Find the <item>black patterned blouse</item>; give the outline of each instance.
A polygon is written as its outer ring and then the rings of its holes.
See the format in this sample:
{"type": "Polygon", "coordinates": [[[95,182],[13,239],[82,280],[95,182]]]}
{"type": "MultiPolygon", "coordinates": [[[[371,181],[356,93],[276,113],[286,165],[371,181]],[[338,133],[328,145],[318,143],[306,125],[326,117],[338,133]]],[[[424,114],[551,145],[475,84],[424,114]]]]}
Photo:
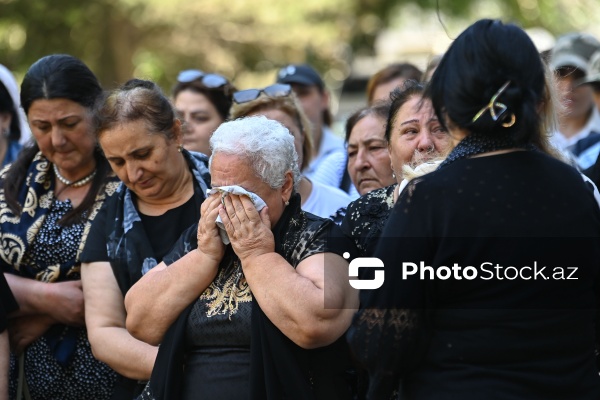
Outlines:
{"type": "Polygon", "coordinates": [[[353,239],[359,251],[360,256],[364,257],[372,255],[380,235],[394,205],[394,191],[398,188],[396,184],[387,187],[376,189],[366,194],[349,204],[341,224],[341,228],[344,234],[345,234],[353,239]]]}
{"type": "MultiPolygon", "coordinates": [[[[216,277],[208,288],[197,299],[188,315],[180,315],[186,319],[183,337],[168,339],[169,333],[161,345],[162,350],[174,348],[173,343],[184,340],[185,364],[182,376],[167,378],[180,380],[180,384],[171,382],[167,386],[181,388],[181,394],[164,393],[151,384],[168,370],[178,369],[160,350],[149,385],[139,399],[165,399],[170,398],[195,399],[200,392],[212,398],[229,399],[245,398],[251,387],[251,361],[255,369],[263,369],[262,365],[252,358],[252,354],[268,354],[270,362],[281,354],[269,354],[268,346],[273,343],[261,343],[261,337],[257,336],[256,318],[257,306],[243,272],[240,260],[228,245],[216,277]]],[[[274,229],[276,249],[295,269],[302,260],[315,254],[326,252],[341,254],[346,251],[356,254],[352,242],[342,235],[335,224],[301,210],[299,196],[295,195],[274,229]]],[[[188,229],[163,261],[169,265],[197,247],[197,224],[188,229]]],[[[297,351],[305,353],[302,359],[310,360],[322,353],[335,355],[333,361],[341,364],[342,355],[348,356],[345,340],[341,338],[344,343],[344,354],[332,345],[316,350],[304,350],[293,344],[297,351]]],[[[329,376],[324,372],[314,372],[317,376],[332,381],[333,372],[338,372],[329,366],[329,376]]],[[[307,387],[313,385],[312,379],[303,383],[307,387]]],[[[293,343],[287,338],[277,338],[282,341],[293,343]]],[[[168,350],[170,358],[177,351],[168,350]]],[[[285,362],[293,364],[298,361],[290,359],[285,362]]],[[[303,380],[299,374],[296,379],[303,380]]],[[[320,361],[319,366],[327,363],[320,361]]]]}
{"type": "MultiPolygon", "coordinates": [[[[24,356],[24,365],[29,391],[33,399],[55,399],[76,400],[109,399],[117,376],[107,365],[95,359],[92,353],[85,328],[78,328],[57,324],[52,327],[42,336],[28,346],[24,356]]],[[[73,207],[70,200],[55,200],[46,218],[30,248],[24,258],[29,260],[29,268],[38,270],[37,280],[48,282],[79,279],[79,267],[72,269],[63,277],[59,276],[61,272],[58,266],[75,258],[84,230],[84,224],[74,224],[70,226],[62,226],[57,223],[73,207]],[[44,265],[51,265],[47,268],[39,267],[44,265]]],[[[12,354],[10,362],[11,366],[10,392],[13,399],[16,395],[17,375],[18,371],[16,355],[12,354]]]]}

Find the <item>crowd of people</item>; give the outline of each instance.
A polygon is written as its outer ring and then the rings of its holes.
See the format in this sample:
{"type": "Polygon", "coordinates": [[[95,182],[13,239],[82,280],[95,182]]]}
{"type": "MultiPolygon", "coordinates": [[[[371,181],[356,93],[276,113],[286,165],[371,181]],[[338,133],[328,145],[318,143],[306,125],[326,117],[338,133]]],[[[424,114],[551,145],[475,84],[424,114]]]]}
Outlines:
{"type": "Polygon", "coordinates": [[[600,41],[588,34],[572,33],[559,37],[551,51],[540,54],[526,33],[515,25],[485,18],[469,26],[442,55],[433,56],[424,71],[409,63],[394,63],[374,73],[367,84],[365,105],[345,120],[345,135],[333,132],[329,92],[319,73],[307,63],[283,66],[268,87],[240,89],[219,73],[190,69],[181,71],[168,95],[153,81],[132,78],[114,90],[104,91],[95,75],[79,58],[62,54],[46,55],[31,65],[19,86],[8,69],[0,65],[0,266],[0,399],[132,400],[213,399],[291,400],[536,399],[600,399],[600,193],[600,41]],[[385,274],[376,287],[357,286],[356,282],[373,283],[385,274]]]}

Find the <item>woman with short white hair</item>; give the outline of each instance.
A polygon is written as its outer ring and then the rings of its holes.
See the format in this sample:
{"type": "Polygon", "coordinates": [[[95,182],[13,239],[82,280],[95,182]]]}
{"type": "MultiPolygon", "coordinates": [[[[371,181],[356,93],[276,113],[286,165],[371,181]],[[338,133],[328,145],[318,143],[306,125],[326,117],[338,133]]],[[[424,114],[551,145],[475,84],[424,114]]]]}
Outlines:
{"type": "Polygon", "coordinates": [[[340,255],[344,252],[355,254],[352,242],[344,237],[333,222],[302,212],[296,186],[300,177],[293,137],[283,125],[261,116],[231,121],[220,126],[212,136],[210,166],[213,188],[202,206],[199,224],[189,229],[161,264],[146,274],[126,295],[127,326],[133,336],[150,343],[161,344],[150,382],[143,394],[142,399],[193,399],[199,394],[224,399],[248,398],[253,399],[350,399],[346,374],[350,361],[343,336],[358,305],[358,294],[348,284],[348,262],[340,255]]]}

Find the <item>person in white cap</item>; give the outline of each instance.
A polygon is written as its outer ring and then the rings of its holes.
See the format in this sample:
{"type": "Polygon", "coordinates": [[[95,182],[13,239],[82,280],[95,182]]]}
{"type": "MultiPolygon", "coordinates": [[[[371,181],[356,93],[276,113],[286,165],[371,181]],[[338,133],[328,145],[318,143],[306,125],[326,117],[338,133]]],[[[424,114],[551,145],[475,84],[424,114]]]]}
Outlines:
{"type": "Polygon", "coordinates": [[[24,112],[20,105],[19,91],[17,83],[12,73],[4,66],[0,64],[0,160],[1,166],[11,163],[15,160],[22,147],[22,145],[30,136],[30,132],[24,112]]]}
{"type": "Polygon", "coordinates": [[[600,42],[592,35],[581,33],[571,33],[559,37],[551,53],[549,66],[554,71],[558,90],[563,109],[559,114],[559,125],[558,130],[554,132],[551,138],[552,143],[560,150],[567,150],[577,158],[585,149],[579,141],[589,136],[598,134],[600,140],[600,113],[594,104],[591,87],[585,86],[580,86],[579,82],[588,74],[588,64],[592,54],[600,49],[600,42]]]}

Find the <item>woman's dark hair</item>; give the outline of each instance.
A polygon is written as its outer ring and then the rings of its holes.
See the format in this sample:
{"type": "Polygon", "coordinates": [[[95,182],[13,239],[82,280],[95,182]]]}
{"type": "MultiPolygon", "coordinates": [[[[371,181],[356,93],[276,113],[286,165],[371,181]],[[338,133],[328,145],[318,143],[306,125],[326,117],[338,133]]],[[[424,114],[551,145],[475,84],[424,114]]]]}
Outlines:
{"type": "Polygon", "coordinates": [[[180,92],[187,90],[203,95],[211,102],[223,120],[223,121],[227,120],[232,103],[232,95],[237,90],[232,84],[228,82],[224,85],[216,88],[210,88],[202,84],[201,78],[188,82],[179,82],[172,88],[172,96],[175,100],[180,92]]]}
{"type": "Polygon", "coordinates": [[[423,73],[415,66],[409,63],[394,63],[396,64],[391,64],[372,75],[367,84],[367,100],[368,104],[372,103],[374,94],[377,87],[398,78],[412,79],[418,81],[421,79],[423,73]]]}
{"type": "Polygon", "coordinates": [[[9,129],[8,140],[16,141],[20,139],[21,135],[20,129],[19,116],[16,111],[14,103],[10,94],[4,84],[0,81],[0,113],[9,113],[11,116],[11,121],[9,129]]]}
{"type": "Polygon", "coordinates": [[[391,103],[388,101],[380,101],[375,103],[371,106],[364,107],[356,111],[347,119],[345,127],[345,139],[346,143],[348,143],[351,133],[357,123],[364,118],[368,116],[372,115],[384,121],[387,121],[390,109],[391,103]]]}
{"type": "MultiPolygon", "coordinates": [[[[43,57],[34,63],[27,72],[22,83],[20,93],[22,106],[27,114],[34,101],[42,99],[66,99],[77,103],[92,112],[95,103],[102,93],[102,89],[94,73],[81,61],[73,56],[61,54],[56,54],[43,57]]],[[[15,214],[21,214],[22,206],[17,200],[32,160],[39,151],[39,146],[35,142],[30,146],[25,146],[9,170],[3,182],[7,204],[15,214]]],[[[81,222],[84,214],[93,206],[97,195],[104,185],[110,169],[109,165],[98,146],[93,153],[97,164],[97,170],[90,189],[81,203],[62,218],[60,224],[69,225],[81,222]]],[[[90,125],[90,130],[94,127],[90,125]]]]}
{"type": "Polygon", "coordinates": [[[389,143],[394,122],[397,114],[401,107],[414,96],[424,97],[425,89],[424,85],[415,80],[406,80],[402,86],[393,90],[390,94],[391,103],[386,125],[385,134],[385,138],[389,143]]]}
{"type": "Polygon", "coordinates": [[[168,140],[175,139],[174,123],[177,119],[172,104],[155,83],[147,80],[131,79],[120,87],[107,94],[99,104],[95,113],[95,124],[97,139],[101,136],[103,132],[121,124],[142,120],[149,131],[154,134],[161,134],[168,140]]]}
{"type": "Polygon", "coordinates": [[[531,143],[536,145],[542,141],[542,117],[538,111],[545,98],[545,73],[543,64],[538,52],[532,41],[522,29],[513,24],[505,24],[497,20],[484,19],[476,22],[459,35],[442,58],[428,86],[427,91],[439,121],[444,125],[450,120],[459,127],[469,131],[487,135],[511,135],[517,144],[531,143]],[[474,117],[489,104],[492,98],[508,81],[508,87],[497,97],[497,103],[501,103],[507,107],[506,111],[494,122],[489,109],[473,122],[474,117]],[[514,115],[515,119],[514,125],[509,126],[514,115]]]}

